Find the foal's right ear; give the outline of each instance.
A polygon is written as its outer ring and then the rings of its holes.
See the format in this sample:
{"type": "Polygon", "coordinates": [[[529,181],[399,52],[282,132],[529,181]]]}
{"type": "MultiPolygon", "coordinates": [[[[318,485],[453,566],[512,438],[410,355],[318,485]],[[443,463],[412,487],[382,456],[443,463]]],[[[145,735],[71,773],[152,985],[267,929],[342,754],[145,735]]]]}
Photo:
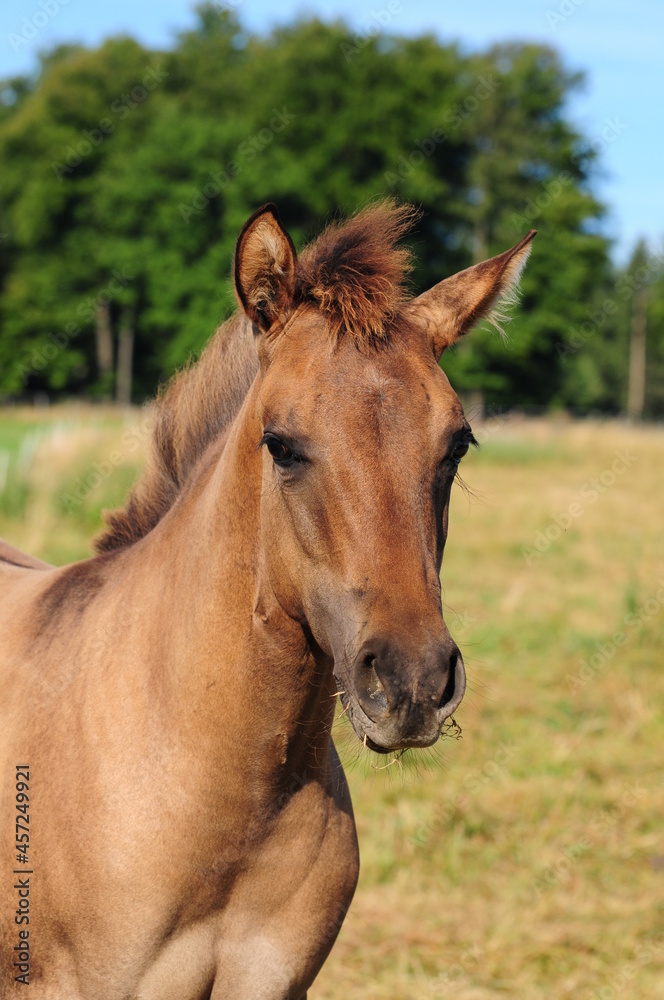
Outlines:
{"type": "Polygon", "coordinates": [[[236,245],[233,270],[235,291],[242,307],[249,319],[265,333],[288,309],[292,301],[295,284],[297,257],[294,245],[289,235],[281,224],[275,204],[269,203],[257,210],[246,223],[240,233],[236,245]]]}

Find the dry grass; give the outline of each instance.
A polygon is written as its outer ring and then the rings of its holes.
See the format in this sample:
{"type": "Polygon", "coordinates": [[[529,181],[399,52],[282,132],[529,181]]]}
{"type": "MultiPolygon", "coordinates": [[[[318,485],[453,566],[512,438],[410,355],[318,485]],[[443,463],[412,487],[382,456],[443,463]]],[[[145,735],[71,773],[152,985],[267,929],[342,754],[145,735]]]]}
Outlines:
{"type": "MultiPolygon", "coordinates": [[[[460,488],[455,490],[444,576],[447,623],[465,654],[470,690],[457,715],[464,738],[445,740],[415,765],[408,759],[377,772],[343,720],[336,724],[356,809],[363,865],[359,890],[337,944],[309,997],[313,1000],[454,1000],[593,998],[664,998],[664,865],[662,756],[664,683],[664,541],[662,509],[663,431],[608,424],[504,421],[478,428],[484,448],[463,461],[463,478],[483,499],[470,503],[460,488]],[[534,541],[558,534],[555,519],[576,503],[580,511],[540,555],[534,541]],[[592,500],[590,481],[604,474],[603,490],[592,500]],[[608,474],[620,451],[629,468],[608,474]]],[[[83,556],[101,506],[119,502],[140,460],[120,416],[97,412],[56,415],[65,431],[45,431],[19,477],[16,455],[34,415],[0,415],[0,448],[10,453],[10,486],[19,498],[0,506],[0,534],[49,559],[83,556]],[[123,453],[123,463],[69,513],[61,498],[115,449],[123,453]]]]}

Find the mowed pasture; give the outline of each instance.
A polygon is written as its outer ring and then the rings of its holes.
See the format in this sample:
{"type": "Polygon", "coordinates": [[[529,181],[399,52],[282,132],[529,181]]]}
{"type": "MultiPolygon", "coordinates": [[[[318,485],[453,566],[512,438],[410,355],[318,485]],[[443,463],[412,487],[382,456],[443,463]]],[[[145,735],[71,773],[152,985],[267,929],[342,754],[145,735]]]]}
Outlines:
{"type": "MultiPolygon", "coordinates": [[[[360,838],[362,869],[358,891],[338,941],[310,995],[311,1000],[454,1000],[593,998],[664,998],[664,473],[664,429],[619,424],[511,418],[475,424],[481,447],[462,462],[463,485],[454,486],[443,580],[447,623],[465,658],[470,686],[455,721],[435,748],[393,762],[364,751],[342,718],[334,729],[351,786],[360,838]]],[[[103,508],[120,504],[141,466],[149,428],[149,412],[71,406],[47,410],[0,410],[0,536],[56,564],[87,557],[103,508]]]]}

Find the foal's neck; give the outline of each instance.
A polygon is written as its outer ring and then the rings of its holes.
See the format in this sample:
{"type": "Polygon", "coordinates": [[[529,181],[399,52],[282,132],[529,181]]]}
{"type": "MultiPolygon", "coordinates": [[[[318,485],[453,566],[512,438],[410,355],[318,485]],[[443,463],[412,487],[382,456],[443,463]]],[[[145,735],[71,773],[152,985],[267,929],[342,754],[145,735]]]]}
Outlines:
{"type": "Polygon", "coordinates": [[[227,766],[230,757],[252,762],[274,786],[275,770],[287,785],[327,773],[329,765],[330,735],[336,700],[331,664],[319,651],[314,654],[303,626],[288,616],[276,600],[264,565],[260,536],[260,500],[262,484],[262,452],[256,447],[262,434],[256,412],[258,381],[254,382],[220,453],[202,466],[191,491],[172,512],[168,529],[171,546],[177,549],[180,578],[173,592],[179,604],[172,611],[181,622],[186,644],[176,640],[170,662],[178,690],[184,693],[181,711],[196,719],[196,739],[208,739],[210,760],[218,753],[227,766]]]}

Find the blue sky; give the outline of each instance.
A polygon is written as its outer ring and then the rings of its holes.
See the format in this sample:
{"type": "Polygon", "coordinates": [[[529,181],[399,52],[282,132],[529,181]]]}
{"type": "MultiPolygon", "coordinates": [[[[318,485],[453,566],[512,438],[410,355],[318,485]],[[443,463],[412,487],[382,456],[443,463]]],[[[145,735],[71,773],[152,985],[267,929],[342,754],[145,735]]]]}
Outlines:
{"type": "MultiPolygon", "coordinates": [[[[595,190],[610,209],[604,229],[616,242],[615,257],[622,264],[639,235],[661,248],[664,227],[661,174],[664,163],[663,99],[664,79],[664,0],[458,0],[454,3],[428,0],[314,0],[304,3],[296,0],[226,0],[250,29],[262,31],[300,15],[342,16],[359,32],[373,29],[375,13],[389,18],[387,31],[411,35],[431,30],[443,41],[456,40],[469,51],[503,40],[535,40],[558,47],[568,68],[587,72],[586,86],[570,103],[569,113],[590,140],[595,139],[602,144],[601,173],[595,190]],[[618,123],[617,136],[607,144],[600,139],[608,121],[618,123]]],[[[130,33],[149,47],[169,46],[176,32],[192,25],[192,3],[179,0],[117,0],[110,4],[80,0],[9,0],[0,11],[0,77],[33,70],[37,52],[61,42],[74,40],[93,45],[112,34],[130,33]]]]}

